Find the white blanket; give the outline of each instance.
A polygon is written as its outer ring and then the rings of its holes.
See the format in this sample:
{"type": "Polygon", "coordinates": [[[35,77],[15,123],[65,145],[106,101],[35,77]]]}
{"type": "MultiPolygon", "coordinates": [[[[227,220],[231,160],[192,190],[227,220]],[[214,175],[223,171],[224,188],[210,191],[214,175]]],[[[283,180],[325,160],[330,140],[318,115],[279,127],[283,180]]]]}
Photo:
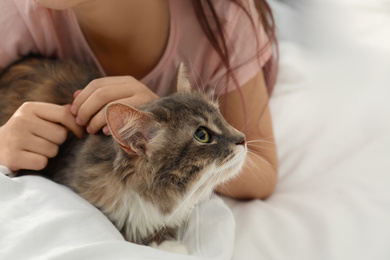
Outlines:
{"type": "Polygon", "coordinates": [[[67,188],[37,176],[31,176],[12,179],[0,174],[0,259],[235,259],[309,259],[362,259],[390,259],[390,28],[390,0],[343,0],[335,1],[309,0],[282,1],[272,0],[272,4],[279,27],[280,49],[280,73],[271,104],[280,163],[279,183],[274,194],[266,201],[257,200],[245,202],[216,197],[196,208],[182,234],[183,243],[188,246],[191,256],[176,255],[154,249],[125,242],[119,233],[103,214],[67,188]]]}

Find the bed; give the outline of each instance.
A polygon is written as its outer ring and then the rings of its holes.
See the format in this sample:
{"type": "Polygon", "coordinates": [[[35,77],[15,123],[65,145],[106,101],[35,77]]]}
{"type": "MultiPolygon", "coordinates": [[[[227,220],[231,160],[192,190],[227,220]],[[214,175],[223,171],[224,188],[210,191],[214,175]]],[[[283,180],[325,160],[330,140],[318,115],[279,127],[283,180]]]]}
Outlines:
{"type": "Polygon", "coordinates": [[[266,200],[239,201],[216,196],[198,206],[181,232],[181,241],[188,247],[190,255],[186,256],[164,252],[149,247],[136,245],[124,241],[120,234],[102,213],[68,189],[38,176],[27,176],[11,179],[0,173],[0,259],[208,259],[354,259],[390,259],[390,29],[390,0],[340,0],[336,1],[314,0],[271,0],[271,5],[276,17],[280,42],[280,71],[276,88],[270,102],[279,157],[279,183],[273,195],[266,200]]]}

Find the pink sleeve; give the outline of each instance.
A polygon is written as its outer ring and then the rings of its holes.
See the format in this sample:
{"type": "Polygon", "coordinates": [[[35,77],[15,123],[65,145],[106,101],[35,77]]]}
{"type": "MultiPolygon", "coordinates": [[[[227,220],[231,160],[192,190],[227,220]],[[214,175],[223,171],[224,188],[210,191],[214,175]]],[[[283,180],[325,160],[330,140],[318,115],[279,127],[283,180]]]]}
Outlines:
{"type": "MultiPolygon", "coordinates": [[[[240,87],[246,83],[262,70],[262,68],[265,64],[272,56],[272,46],[268,42],[268,38],[260,21],[258,12],[257,11],[252,0],[246,1],[248,10],[253,19],[254,25],[249,19],[247,15],[244,11],[232,3],[228,10],[224,10],[226,19],[225,28],[227,35],[227,46],[229,50],[231,67],[240,87]]],[[[231,79],[227,76],[226,69],[217,71],[211,79],[209,86],[215,86],[216,93],[227,91],[231,91],[236,89],[235,85],[231,79]]]]}
{"type": "Polygon", "coordinates": [[[35,0],[1,0],[0,5],[0,67],[4,67],[20,58],[29,54],[40,54],[49,57],[53,56],[66,57],[67,52],[74,50],[69,44],[72,37],[69,37],[75,28],[69,25],[69,12],[53,11],[42,6],[35,0]]]}
{"type": "Polygon", "coordinates": [[[0,67],[5,67],[16,60],[23,55],[25,55],[35,50],[34,42],[28,29],[14,1],[12,0],[8,0],[6,1],[0,1],[0,36],[1,34],[0,43],[0,67]]]}

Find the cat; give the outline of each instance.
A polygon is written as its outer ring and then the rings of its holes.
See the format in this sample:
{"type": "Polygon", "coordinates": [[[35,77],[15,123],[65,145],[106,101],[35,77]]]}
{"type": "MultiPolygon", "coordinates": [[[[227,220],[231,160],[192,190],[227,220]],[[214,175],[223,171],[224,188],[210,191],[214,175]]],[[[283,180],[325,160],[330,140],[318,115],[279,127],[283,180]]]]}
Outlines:
{"type": "MultiPolygon", "coordinates": [[[[186,249],[177,245],[177,230],[198,202],[210,197],[215,187],[238,174],[244,163],[247,151],[245,135],[228,124],[219,111],[217,103],[198,91],[192,90],[189,82],[185,75],[184,65],[180,65],[172,82],[174,93],[139,108],[120,103],[110,103],[105,108],[106,122],[112,135],[97,134],[78,139],[70,133],[68,139],[61,147],[58,155],[49,161],[48,166],[40,173],[61,184],[68,186],[104,213],[118,229],[127,241],[177,252],[186,253],[186,249]]],[[[23,102],[38,101],[59,104],[71,104],[73,100],[73,93],[87,85],[92,80],[101,76],[97,71],[88,66],[69,61],[34,57],[22,59],[4,70],[0,76],[0,125],[3,125],[23,102]]],[[[19,174],[31,173],[32,171],[21,170],[19,174]]]]}

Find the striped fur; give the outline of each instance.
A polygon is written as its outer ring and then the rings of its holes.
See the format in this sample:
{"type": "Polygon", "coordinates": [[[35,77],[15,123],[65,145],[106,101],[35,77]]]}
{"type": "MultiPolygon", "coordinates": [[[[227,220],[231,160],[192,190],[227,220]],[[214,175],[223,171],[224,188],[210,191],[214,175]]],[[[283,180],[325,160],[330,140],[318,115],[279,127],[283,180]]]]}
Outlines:
{"type": "MultiPolygon", "coordinates": [[[[180,67],[174,81],[177,92],[138,109],[123,104],[113,103],[106,107],[106,120],[113,135],[107,136],[102,134],[92,135],[82,140],[70,136],[57,157],[51,160],[48,166],[41,173],[47,175],[55,181],[69,186],[104,213],[122,233],[126,240],[141,244],[160,244],[164,241],[175,239],[177,229],[187,217],[193,207],[201,200],[210,196],[215,186],[236,175],[240,170],[244,162],[247,150],[244,135],[229,125],[220,113],[217,104],[210,100],[200,93],[191,91],[180,67]],[[193,135],[199,127],[205,128],[211,137],[208,143],[199,142],[193,135]]],[[[99,76],[93,69],[72,62],[47,59],[31,58],[19,62],[4,70],[0,78],[0,96],[2,101],[0,105],[0,124],[4,124],[16,109],[24,102],[33,100],[61,104],[72,103],[74,91],[86,85],[93,79],[99,76]]]]}

